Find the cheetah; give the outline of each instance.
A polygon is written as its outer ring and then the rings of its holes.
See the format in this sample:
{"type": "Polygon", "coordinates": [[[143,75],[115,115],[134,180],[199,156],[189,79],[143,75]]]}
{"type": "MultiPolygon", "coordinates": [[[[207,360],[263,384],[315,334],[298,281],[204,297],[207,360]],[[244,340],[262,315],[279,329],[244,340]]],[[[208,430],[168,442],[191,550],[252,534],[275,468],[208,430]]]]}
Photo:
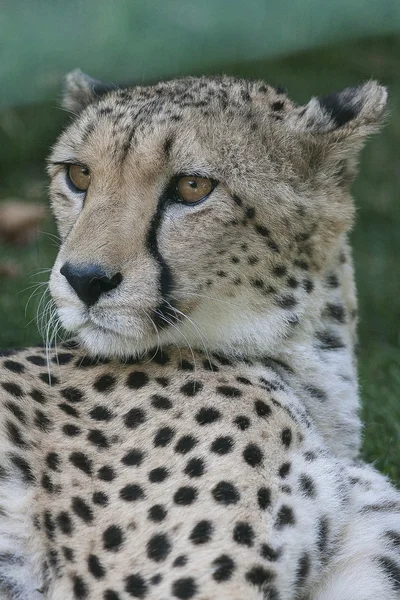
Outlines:
{"type": "Polygon", "coordinates": [[[360,432],[355,354],[356,301],[348,236],[354,212],[349,190],[359,152],[367,135],[379,128],[387,92],[373,81],[296,107],[281,89],[233,78],[187,78],[134,89],[105,86],[76,70],[67,77],[64,102],[74,118],[55,145],[49,160],[52,205],[62,242],[49,282],[61,325],[74,337],[59,348],[33,348],[3,353],[0,366],[1,415],[0,426],[0,600],[188,600],[395,600],[400,598],[400,494],[385,477],[358,459],[360,432]]]}

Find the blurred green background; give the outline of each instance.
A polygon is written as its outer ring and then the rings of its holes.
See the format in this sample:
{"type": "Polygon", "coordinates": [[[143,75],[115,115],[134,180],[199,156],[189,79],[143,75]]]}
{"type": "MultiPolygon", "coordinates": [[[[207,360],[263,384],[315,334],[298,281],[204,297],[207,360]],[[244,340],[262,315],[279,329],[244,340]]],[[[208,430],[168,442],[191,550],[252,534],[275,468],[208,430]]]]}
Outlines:
{"type": "MultiPolygon", "coordinates": [[[[355,16],[354,2],[332,29],[327,16],[315,36],[311,36],[313,21],[296,29],[295,20],[305,4],[293,3],[296,8],[287,32],[284,26],[270,25],[269,31],[280,30],[264,48],[249,37],[249,23],[235,52],[221,51],[221,44],[208,46],[195,32],[202,11],[191,14],[186,7],[182,18],[189,19],[194,44],[192,56],[178,50],[158,56],[164,50],[160,39],[142,39],[141,58],[122,61],[114,76],[112,69],[123,53],[116,43],[119,25],[108,8],[113,51],[107,61],[110,40],[103,36],[97,43],[104,44],[105,54],[90,55],[90,44],[75,33],[70,20],[62,26],[72,28],[73,53],[64,56],[57,44],[57,34],[44,41],[40,74],[36,56],[31,53],[34,41],[28,28],[41,27],[38,18],[29,20],[30,8],[19,21],[26,38],[22,59],[13,57],[11,49],[19,47],[14,38],[7,47],[12,32],[0,42],[0,79],[4,85],[0,97],[0,189],[0,201],[15,197],[31,202],[47,202],[44,162],[51,145],[69,117],[57,107],[59,92],[55,92],[61,71],[80,66],[94,76],[116,81],[150,81],[159,75],[224,73],[251,78],[261,78],[274,85],[285,85],[294,101],[305,102],[312,95],[326,93],[373,77],[389,87],[390,117],[382,134],[369,141],[362,157],[359,176],[353,188],[359,215],[352,237],[354,249],[360,308],[360,327],[359,368],[365,426],[364,456],[400,483],[400,165],[400,39],[398,33],[377,37],[376,33],[393,31],[399,27],[400,1],[378,4],[364,0],[357,3],[362,30],[355,16]],[[383,14],[374,20],[371,6],[383,14]],[[363,31],[375,36],[362,39],[363,31]],[[47,100],[41,103],[28,104],[37,99],[47,100]],[[314,48],[306,52],[307,45],[314,48]]],[[[18,347],[41,341],[35,320],[39,296],[33,285],[47,280],[47,274],[39,272],[51,266],[57,247],[54,224],[49,216],[41,227],[42,233],[27,247],[0,245],[0,262],[13,261],[20,271],[17,277],[0,279],[0,347],[18,347]]],[[[125,43],[130,29],[126,23],[122,26],[125,43]]],[[[17,1],[12,21],[18,26],[17,1]]],[[[164,8],[160,6],[160,16],[168,25],[164,8]]],[[[0,32],[4,27],[4,13],[0,17],[0,32]]],[[[235,40],[227,37],[231,49],[235,40]]],[[[168,31],[171,38],[178,32],[168,31]]],[[[178,11],[178,0],[172,3],[178,11]]]]}

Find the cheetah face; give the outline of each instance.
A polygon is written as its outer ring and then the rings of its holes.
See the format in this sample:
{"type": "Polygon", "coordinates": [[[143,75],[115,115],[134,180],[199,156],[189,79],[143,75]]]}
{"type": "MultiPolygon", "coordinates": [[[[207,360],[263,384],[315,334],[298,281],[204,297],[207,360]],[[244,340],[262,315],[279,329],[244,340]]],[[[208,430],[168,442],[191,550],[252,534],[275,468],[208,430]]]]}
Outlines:
{"type": "Polygon", "coordinates": [[[148,87],[125,89],[104,88],[78,71],[68,76],[65,104],[76,116],[56,144],[49,160],[52,204],[62,242],[51,276],[50,287],[63,327],[76,335],[91,353],[102,355],[136,355],[158,346],[171,343],[228,352],[270,351],[301,324],[302,317],[319,299],[314,287],[319,276],[336,247],[341,234],[350,227],[353,211],[346,184],[354,156],[363,139],[377,121],[385,103],[385,91],[373,82],[322,100],[314,99],[305,107],[295,107],[282,92],[259,82],[252,83],[230,79],[183,79],[148,87]]]}

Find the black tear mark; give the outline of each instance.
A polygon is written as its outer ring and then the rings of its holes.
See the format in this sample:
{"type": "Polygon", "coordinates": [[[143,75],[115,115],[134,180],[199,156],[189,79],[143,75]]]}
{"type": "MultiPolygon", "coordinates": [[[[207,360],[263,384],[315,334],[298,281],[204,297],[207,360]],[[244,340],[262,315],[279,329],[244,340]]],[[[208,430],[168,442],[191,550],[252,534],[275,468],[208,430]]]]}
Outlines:
{"type": "Polygon", "coordinates": [[[167,326],[169,320],[176,321],[176,316],[173,308],[170,302],[171,293],[173,288],[173,279],[171,270],[159,251],[157,235],[161,222],[167,200],[165,192],[160,199],[155,213],[151,221],[146,240],[146,245],[149,252],[155,259],[159,266],[159,289],[161,301],[154,312],[154,320],[157,326],[163,328],[167,326]]]}

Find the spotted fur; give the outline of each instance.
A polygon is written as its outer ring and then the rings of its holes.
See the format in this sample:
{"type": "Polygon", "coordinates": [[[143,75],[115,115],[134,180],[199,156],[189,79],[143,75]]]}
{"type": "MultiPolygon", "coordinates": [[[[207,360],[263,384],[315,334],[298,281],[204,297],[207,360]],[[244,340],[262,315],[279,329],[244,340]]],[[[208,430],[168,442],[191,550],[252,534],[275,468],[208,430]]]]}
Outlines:
{"type": "Polygon", "coordinates": [[[280,91],[259,82],[223,79],[183,79],[146,88],[122,89],[105,87],[76,71],[68,77],[64,103],[76,116],[55,146],[50,161],[52,203],[63,242],[51,276],[51,289],[62,323],[78,340],[48,355],[40,347],[3,355],[0,367],[0,598],[10,600],[126,600],[130,598],[220,600],[394,600],[399,597],[400,496],[384,477],[357,460],[360,437],[354,352],[356,308],[351,258],[346,238],[354,213],[348,189],[358,151],[366,135],[376,128],[385,103],[385,90],[372,83],[297,107],[280,91]],[[219,183],[203,203],[189,207],[173,200],[170,183],[180,174],[206,175],[219,183]],[[86,305],[59,270],[66,264],[86,273],[102,272],[99,280],[114,283],[86,305]],[[68,186],[64,162],[80,163],[90,169],[91,183],[85,196],[68,186]]]}

